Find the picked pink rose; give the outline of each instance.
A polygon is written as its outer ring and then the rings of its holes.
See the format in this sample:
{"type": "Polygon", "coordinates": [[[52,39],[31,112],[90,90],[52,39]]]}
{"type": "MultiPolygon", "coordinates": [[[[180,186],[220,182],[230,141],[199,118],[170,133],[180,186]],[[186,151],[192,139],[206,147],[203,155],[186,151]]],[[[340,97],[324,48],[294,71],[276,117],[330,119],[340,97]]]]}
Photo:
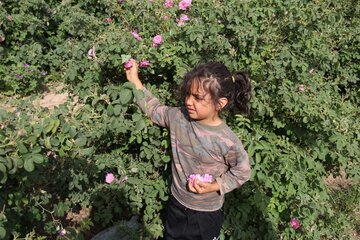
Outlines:
{"type": "Polygon", "coordinates": [[[213,177],[211,175],[207,174],[202,175],[198,174],[191,174],[188,178],[188,182],[189,180],[190,184],[194,185],[196,180],[200,180],[198,181],[203,182],[209,183],[213,182],[213,177]]]}
{"type": "Polygon", "coordinates": [[[129,69],[133,66],[132,61],[130,60],[128,61],[124,64],[124,68],[128,70],[129,69]]]}

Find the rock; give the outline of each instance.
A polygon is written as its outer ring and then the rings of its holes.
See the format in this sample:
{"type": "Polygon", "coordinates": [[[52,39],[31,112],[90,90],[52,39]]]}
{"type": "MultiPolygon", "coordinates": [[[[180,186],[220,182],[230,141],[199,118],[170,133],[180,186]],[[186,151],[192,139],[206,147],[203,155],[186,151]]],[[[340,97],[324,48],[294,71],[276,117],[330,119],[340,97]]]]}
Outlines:
{"type": "Polygon", "coordinates": [[[138,216],[134,216],[128,221],[122,221],[113,226],[102,231],[93,237],[91,240],[131,240],[136,238],[134,238],[139,232],[140,225],[138,222],[138,216]]]}

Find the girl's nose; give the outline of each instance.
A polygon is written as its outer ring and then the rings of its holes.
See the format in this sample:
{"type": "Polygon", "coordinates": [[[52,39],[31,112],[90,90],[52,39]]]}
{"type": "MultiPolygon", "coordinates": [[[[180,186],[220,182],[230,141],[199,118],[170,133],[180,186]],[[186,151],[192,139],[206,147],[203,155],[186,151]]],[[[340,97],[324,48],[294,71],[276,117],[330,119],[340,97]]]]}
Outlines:
{"type": "Polygon", "coordinates": [[[191,106],[192,100],[191,102],[191,97],[189,96],[190,97],[186,97],[185,102],[186,107],[187,106],[191,106]]]}

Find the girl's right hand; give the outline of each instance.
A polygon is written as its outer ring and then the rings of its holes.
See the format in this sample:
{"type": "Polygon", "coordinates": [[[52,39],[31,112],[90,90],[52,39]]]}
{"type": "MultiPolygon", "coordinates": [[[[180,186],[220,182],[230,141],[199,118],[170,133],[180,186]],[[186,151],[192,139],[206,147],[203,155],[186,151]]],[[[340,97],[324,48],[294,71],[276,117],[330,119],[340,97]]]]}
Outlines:
{"type": "Polygon", "coordinates": [[[141,82],[141,81],[138,76],[138,63],[133,59],[131,59],[129,60],[132,66],[129,68],[125,68],[126,76],[127,80],[130,82],[134,83],[136,87],[136,89],[142,90],[144,88],[141,82]]]}
{"type": "Polygon", "coordinates": [[[187,186],[189,191],[195,193],[200,194],[212,192],[218,192],[220,189],[220,187],[216,180],[210,183],[206,182],[202,182],[197,179],[193,179],[195,180],[189,180],[188,182],[188,186],[187,186]]]}

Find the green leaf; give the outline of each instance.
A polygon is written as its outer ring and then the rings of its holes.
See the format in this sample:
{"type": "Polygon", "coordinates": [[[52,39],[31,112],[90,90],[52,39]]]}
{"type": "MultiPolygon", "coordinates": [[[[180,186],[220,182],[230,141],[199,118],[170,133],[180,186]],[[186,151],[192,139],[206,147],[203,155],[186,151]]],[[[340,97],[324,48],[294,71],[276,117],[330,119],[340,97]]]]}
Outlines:
{"type": "Polygon", "coordinates": [[[0,163],[1,163],[5,164],[8,169],[11,169],[12,167],[12,162],[10,157],[5,158],[0,156],[0,163]]]}
{"type": "Polygon", "coordinates": [[[72,81],[74,81],[76,77],[77,73],[77,69],[75,68],[71,68],[69,72],[69,79],[72,81]]]}
{"type": "Polygon", "coordinates": [[[113,104],[109,104],[107,108],[107,112],[108,116],[112,116],[114,113],[114,109],[112,105],[113,104]]]}
{"type": "Polygon", "coordinates": [[[6,110],[0,108],[0,122],[6,121],[5,120],[7,117],[8,119],[8,114],[6,110]]]}
{"type": "Polygon", "coordinates": [[[119,105],[115,105],[115,108],[114,106],[113,111],[115,116],[119,116],[122,110],[122,107],[119,105]]]}
{"type": "Polygon", "coordinates": [[[68,210],[68,206],[64,203],[60,202],[60,203],[54,205],[54,210],[55,216],[61,217],[65,216],[64,215],[68,210]]]}
{"type": "Polygon", "coordinates": [[[130,82],[125,82],[122,86],[123,88],[134,89],[135,89],[135,87],[134,83],[130,82]]]}
{"type": "MultiPolygon", "coordinates": [[[[8,171],[9,174],[15,174],[18,168],[18,162],[16,158],[12,157],[8,160],[12,162],[12,166],[11,170],[8,171]]],[[[8,169],[10,169],[9,167],[8,169]]]]}
{"type": "Polygon", "coordinates": [[[48,137],[44,140],[44,144],[46,148],[51,149],[52,148],[51,144],[51,140],[50,137],[48,137]]]}
{"type": "Polygon", "coordinates": [[[60,142],[58,138],[54,136],[55,137],[50,138],[50,142],[52,146],[57,146],[55,147],[59,146],[60,142]]]}
{"type": "Polygon", "coordinates": [[[31,156],[33,160],[33,162],[37,163],[38,164],[43,163],[44,159],[42,155],[37,153],[33,154],[31,156]]]}
{"type": "Polygon", "coordinates": [[[55,133],[60,125],[60,121],[61,120],[58,119],[54,120],[54,124],[52,129],[51,130],[52,133],[55,133]]]}
{"type": "Polygon", "coordinates": [[[17,147],[20,153],[22,154],[26,154],[28,151],[28,150],[25,145],[21,142],[18,142],[17,145],[17,147]]]}
{"type": "Polygon", "coordinates": [[[84,147],[86,145],[87,141],[86,137],[80,137],[75,140],[75,145],[81,148],[82,147],[84,147]]]}
{"type": "Polygon", "coordinates": [[[67,147],[68,146],[70,149],[73,145],[72,141],[68,140],[70,139],[66,139],[65,143],[67,147]]]}
{"type": "Polygon", "coordinates": [[[129,61],[131,57],[131,55],[121,55],[122,63],[123,64],[129,61]]]}
{"type": "Polygon", "coordinates": [[[33,160],[31,157],[29,157],[25,159],[24,164],[24,169],[29,172],[32,172],[34,169],[35,168],[33,160]]]}
{"type": "Polygon", "coordinates": [[[4,227],[0,226],[0,239],[5,239],[6,233],[6,231],[4,227]]]}
{"type": "Polygon", "coordinates": [[[7,171],[6,166],[2,163],[0,163],[0,183],[5,183],[7,179],[7,171]]]}
{"type": "Polygon", "coordinates": [[[70,126],[69,133],[71,138],[74,138],[76,136],[77,132],[76,128],[72,126],[70,126]]]}
{"type": "Polygon", "coordinates": [[[120,102],[124,105],[129,103],[132,98],[132,91],[128,89],[122,89],[120,92],[120,102]]]}
{"type": "Polygon", "coordinates": [[[46,133],[48,133],[53,129],[55,122],[51,119],[49,123],[45,126],[44,131],[46,133]]]}
{"type": "Polygon", "coordinates": [[[32,148],[32,153],[40,153],[41,151],[41,147],[40,146],[36,146],[32,148]]]}
{"type": "Polygon", "coordinates": [[[60,157],[64,157],[65,155],[65,153],[63,149],[61,147],[58,152],[60,157]]]}
{"type": "Polygon", "coordinates": [[[94,149],[95,148],[92,147],[88,148],[80,149],[78,152],[80,156],[89,156],[93,154],[94,150],[94,149]]]}
{"type": "Polygon", "coordinates": [[[141,118],[140,120],[136,122],[135,129],[137,131],[142,130],[145,126],[145,121],[141,118]]]}
{"type": "Polygon", "coordinates": [[[142,117],[142,115],[136,112],[133,114],[132,115],[132,120],[135,122],[139,121],[142,117]]]}
{"type": "Polygon", "coordinates": [[[133,89],[133,93],[136,99],[136,101],[139,101],[145,96],[143,91],[135,89],[134,91],[133,89]]]}

